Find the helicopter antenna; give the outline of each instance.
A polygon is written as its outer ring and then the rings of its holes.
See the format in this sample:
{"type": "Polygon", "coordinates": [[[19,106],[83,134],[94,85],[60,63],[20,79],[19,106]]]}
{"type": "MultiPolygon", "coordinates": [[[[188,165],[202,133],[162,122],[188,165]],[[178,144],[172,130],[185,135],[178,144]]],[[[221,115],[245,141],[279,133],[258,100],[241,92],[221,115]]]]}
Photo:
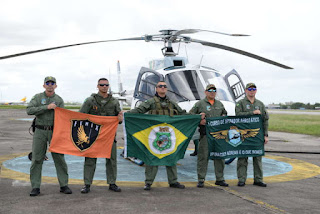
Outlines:
{"type": "Polygon", "coordinates": [[[204,55],[202,54],[199,65],[199,68],[201,66],[204,55]]]}
{"type": "Polygon", "coordinates": [[[185,43],[185,50],[187,59],[189,60],[188,56],[187,47],[185,43]]]}
{"type": "Polygon", "coordinates": [[[181,42],[179,42],[177,55],[178,55],[180,50],[180,46],[181,42]]]}

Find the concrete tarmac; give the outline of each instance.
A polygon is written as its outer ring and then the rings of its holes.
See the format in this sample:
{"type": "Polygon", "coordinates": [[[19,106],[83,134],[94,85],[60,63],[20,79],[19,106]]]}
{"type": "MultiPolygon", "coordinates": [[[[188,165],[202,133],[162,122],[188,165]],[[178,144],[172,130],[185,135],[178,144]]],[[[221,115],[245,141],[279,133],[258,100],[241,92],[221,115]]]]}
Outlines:
{"type": "MultiPolygon", "coordinates": [[[[319,156],[320,150],[320,138],[305,135],[270,132],[270,141],[266,146],[265,151],[277,151],[276,153],[267,152],[267,155],[281,160],[288,160],[294,166],[292,171],[280,177],[267,177],[263,180],[269,185],[265,188],[252,185],[252,179],[248,179],[245,187],[238,187],[235,180],[226,180],[231,186],[226,188],[215,186],[213,182],[206,182],[204,189],[195,187],[196,183],[186,183],[187,189],[175,189],[154,185],[151,191],[143,191],[143,181],[132,185],[121,185],[122,192],[118,193],[109,191],[106,185],[99,186],[93,185],[89,194],[80,194],[81,184],[69,184],[74,194],[68,195],[60,193],[57,181],[52,183],[43,181],[40,196],[30,198],[29,193],[31,189],[30,182],[7,174],[8,172],[1,163],[11,158],[27,154],[31,151],[32,137],[28,132],[31,122],[15,120],[19,118],[34,118],[26,115],[25,110],[0,110],[0,213],[109,213],[243,213],[320,213],[320,166],[320,160],[319,156]],[[278,153],[282,152],[301,152],[299,153],[278,153]]],[[[121,127],[119,125],[118,142],[119,147],[123,145],[121,127]]],[[[208,167],[214,167],[210,163],[208,167]]],[[[192,142],[189,147],[192,148],[192,142]]]]}

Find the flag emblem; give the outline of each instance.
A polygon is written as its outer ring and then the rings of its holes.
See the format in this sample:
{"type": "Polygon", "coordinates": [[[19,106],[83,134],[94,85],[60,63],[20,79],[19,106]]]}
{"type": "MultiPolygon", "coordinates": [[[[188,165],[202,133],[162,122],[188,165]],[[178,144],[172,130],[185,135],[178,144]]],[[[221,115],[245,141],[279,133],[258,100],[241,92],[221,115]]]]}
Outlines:
{"type": "Polygon", "coordinates": [[[234,147],[236,147],[242,143],[245,139],[245,138],[254,137],[259,133],[260,128],[254,129],[237,129],[239,128],[235,126],[231,126],[229,130],[223,130],[215,132],[210,132],[211,135],[216,139],[225,139],[225,141],[234,147]]]}
{"type": "Polygon", "coordinates": [[[154,148],[159,149],[157,150],[162,151],[166,149],[170,148],[171,144],[171,137],[170,133],[167,133],[160,132],[156,133],[157,137],[153,143],[154,148]]]}
{"type": "Polygon", "coordinates": [[[87,119],[88,120],[72,120],[71,138],[74,144],[80,152],[86,151],[88,149],[92,146],[97,139],[100,133],[100,130],[102,126],[101,124],[97,124],[87,119]]]}

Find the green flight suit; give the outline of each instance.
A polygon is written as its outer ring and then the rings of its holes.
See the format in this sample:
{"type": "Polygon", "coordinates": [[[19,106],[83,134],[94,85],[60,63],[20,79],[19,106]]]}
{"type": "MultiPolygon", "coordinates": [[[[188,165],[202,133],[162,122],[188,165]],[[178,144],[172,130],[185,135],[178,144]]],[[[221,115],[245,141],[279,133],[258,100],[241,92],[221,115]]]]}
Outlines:
{"type": "MultiPolygon", "coordinates": [[[[256,99],[255,98],[254,103],[251,103],[247,97],[246,97],[236,103],[235,111],[237,116],[240,115],[253,115],[253,111],[256,110],[260,110],[261,112],[261,116],[263,121],[264,133],[265,136],[268,136],[268,124],[269,116],[264,105],[260,100],[256,99]]],[[[247,178],[248,157],[241,157],[243,158],[238,158],[237,165],[237,174],[239,182],[245,182],[247,178]]],[[[262,156],[258,156],[260,157],[253,157],[254,180],[254,182],[263,182],[262,158],[262,156]]]]}
{"type": "MultiPolygon", "coordinates": [[[[174,102],[169,100],[167,97],[163,98],[159,97],[160,96],[156,96],[150,99],[149,99],[142,103],[137,107],[136,108],[129,111],[126,113],[138,113],[143,114],[147,112],[149,112],[149,114],[168,115],[172,116],[175,115],[181,115],[186,114],[186,111],[181,109],[178,104],[174,102]]],[[[149,166],[147,165],[145,169],[145,183],[148,184],[152,185],[156,176],[158,170],[158,166],[149,166]]],[[[177,182],[177,169],[176,165],[172,166],[166,166],[167,175],[169,184],[173,184],[177,182]]]]}
{"type": "MultiPolygon", "coordinates": [[[[213,105],[209,102],[207,98],[204,98],[196,103],[190,111],[191,114],[196,114],[205,113],[206,117],[218,117],[227,115],[227,111],[225,109],[223,105],[220,101],[215,99],[213,105]]],[[[206,135],[204,131],[200,131],[200,142],[198,147],[197,166],[198,181],[204,181],[207,173],[208,163],[208,158],[209,154],[208,149],[208,144],[206,135]]],[[[216,181],[224,181],[224,171],[225,163],[223,159],[214,159],[214,167],[215,171],[216,181]]],[[[200,125],[200,129],[205,129],[205,126],[200,125]]]]}
{"type": "MultiPolygon", "coordinates": [[[[47,143],[51,141],[53,130],[44,130],[36,127],[33,137],[32,154],[32,161],[30,169],[30,179],[32,188],[40,188],[41,183],[41,179],[42,167],[45,156],[47,149],[47,143]]],[[[54,123],[54,109],[48,109],[47,106],[52,103],[55,103],[57,107],[64,108],[64,102],[62,98],[58,95],[54,94],[50,97],[47,96],[45,92],[35,95],[31,100],[26,109],[28,115],[36,115],[36,126],[53,127],[54,123]]],[[[60,154],[51,152],[52,156],[56,169],[58,180],[61,188],[68,185],[68,172],[67,165],[64,158],[64,154],[60,154]]]]}
{"type": "MultiPolygon", "coordinates": [[[[104,99],[99,93],[97,94],[93,94],[88,98],[85,101],[81,107],[80,112],[94,115],[107,116],[117,116],[121,110],[120,107],[119,101],[110,95],[104,99]]],[[[116,141],[114,141],[112,148],[110,160],[106,158],[106,166],[107,184],[115,184],[117,175],[117,154],[116,141]]],[[[86,157],[84,165],[84,183],[87,185],[91,185],[92,183],[96,167],[97,158],[92,158],[86,157]]]]}

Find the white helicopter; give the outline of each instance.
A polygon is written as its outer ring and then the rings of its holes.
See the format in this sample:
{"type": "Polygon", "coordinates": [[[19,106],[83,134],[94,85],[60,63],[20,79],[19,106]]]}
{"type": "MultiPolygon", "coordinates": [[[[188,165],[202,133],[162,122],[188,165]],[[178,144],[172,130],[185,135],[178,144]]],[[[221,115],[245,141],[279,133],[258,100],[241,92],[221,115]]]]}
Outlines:
{"type": "Polygon", "coordinates": [[[148,42],[155,41],[165,42],[162,51],[164,58],[159,60],[152,60],[149,64],[149,68],[143,66],[138,75],[132,99],[128,97],[128,93],[123,90],[121,82],[119,78],[120,74],[120,66],[118,62],[118,72],[119,90],[117,98],[131,104],[131,108],[138,106],[141,102],[154,96],[156,83],[161,80],[166,82],[168,86],[168,97],[178,103],[183,109],[190,110],[194,103],[203,98],[206,85],[212,83],[217,86],[217,97],[224,105],[229,115],[235,115],[235,102],[244,95],[244,85],[240,76],[236,70],[232,70],[224,76],[214,69],[205,66],[189,64],[187,58],[178,56],[173,50],[172,43],[199,43],[205,46],[222,49],[243,55],[286,69],[292,69],[292,68],[276,62],[251,53],[227,46],[206,41],[194,39],[183,34],[191,34],[201,32],[207,32],[220,34],[230,36],[249,36],[242,34],[230,34],[213,31],[197,29],[186,29],[182,30],[161,30],[160,34],[152,35],[146,35],[139,37],[127,38],[112,40],[105,40],[73,44],[42,49],[14,54],[0,57],[0,60],[57,49],[90,44],[120,41],[140,40],[148,42]]]}

